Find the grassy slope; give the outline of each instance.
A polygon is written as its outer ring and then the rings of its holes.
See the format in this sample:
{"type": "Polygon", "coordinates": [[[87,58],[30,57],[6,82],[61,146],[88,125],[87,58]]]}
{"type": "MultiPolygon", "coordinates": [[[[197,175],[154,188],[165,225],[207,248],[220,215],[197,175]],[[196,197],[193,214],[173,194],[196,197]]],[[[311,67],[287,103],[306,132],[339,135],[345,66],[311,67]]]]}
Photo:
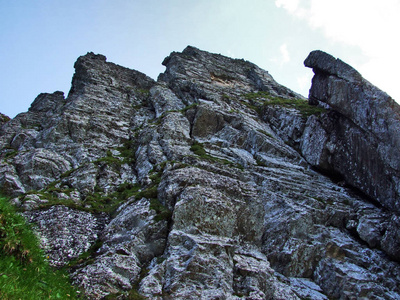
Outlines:
{"type": "Polygon", "coordinates": [[[9,203],[7,198],[0,196],[0,299],[75,299],[77,294],[76,290],[71,285],[68,276],[64,273],[60,271],[56,271],[50,268],[42,251],[39,247],[38,240],[22,216],[18,215],[9,203]]]}

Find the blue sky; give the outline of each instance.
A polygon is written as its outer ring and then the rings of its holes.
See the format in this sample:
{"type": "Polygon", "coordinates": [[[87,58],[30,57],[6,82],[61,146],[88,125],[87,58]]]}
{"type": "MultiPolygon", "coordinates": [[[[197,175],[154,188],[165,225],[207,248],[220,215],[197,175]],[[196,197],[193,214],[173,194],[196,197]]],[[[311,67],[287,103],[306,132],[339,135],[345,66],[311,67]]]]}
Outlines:
{"type": "Polygon", "coordinates": [[[79,56],[91,51],[107,55],[107,60],[142,72],[155,79],[164,69],[160,62],[173,51],[182,51],[188,44],[212,52],[248,60],[267,70],[280,83],[307,97],[313,72],[302,65],[310,50],[320,49],[340,58],[358,69],[364,77],[391,95],[394,99],[400,99],[399,75],[397,71],[400,67],[400,51],[398,39],[400,27],[400,0],[338,0],[332,1],[322,0],[150,0],[0,0],[0,112],[12,117],[18,113],[27,111],[31,103],[39,93],[60,90],[68,94],[74,69],[73,64],[79,56]]]}

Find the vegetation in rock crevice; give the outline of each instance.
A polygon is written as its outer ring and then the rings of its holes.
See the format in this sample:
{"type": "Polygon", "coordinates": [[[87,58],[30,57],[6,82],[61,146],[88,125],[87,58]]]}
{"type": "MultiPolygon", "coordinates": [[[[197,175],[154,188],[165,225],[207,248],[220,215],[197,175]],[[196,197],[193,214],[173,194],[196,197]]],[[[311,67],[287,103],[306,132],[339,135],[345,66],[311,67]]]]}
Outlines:
{"type": "Polygon", "coordinates": [[[158,166],[160,171],[152,171],[149,177],[151,180],[151,184],[147,187],[136,194],[135,198],[138,200],[142,198],[147,198],[150,202],[150,208],[156,212],[155,221],[159,221],[164,220],[170,221],[171,217],[172,217],[172,213],[166,206],[162,204],[158,198],[158,186],[161,181],[161,177],[164,169],[167,162],[165,162],[158,166]]]}
{"type": "Polygon", "coordinates": [[[246,105],[251,108],[255,110],[260,114],[264,111],[266,107],[271,106],[278,106],[295,109],[299,111],[305,119],[311,115],[318,115],[326,111],[326,109],[321,107],[308,104],[307,100],[299,99],[289,99],[278,97],[273,96],[266,92],[259,92],[251,93],[244,95],[245,99],[249,101],[244,103],[246,105]]]}
{"type": "Polygon", "coordinates": [[[8,116],[1,113],[0,114],[0,123],[5,123],[11,120],[9,116],[8,118],[8,116]]]}
{"type": "Polygon", "coordinates": [[[133,140],[127,140],[119,147],[113,150],[107,150],[106,155],[92,162],[81,165],[78,167],[67,171],[60,175],[60,179],[52,182],[45,188],[39,191],[29,191],[19,197],[23,203],[27,195],[32,194],[39,196],[42,201],[39,206],[39,209],[45,209],[54,205],[63,205],[71,208],[94,213],[106,213],[111,215],[119,206],[131,196],[135,196],[140,189],[140,185],[126,182],[119,185],[114,192],[106,193],[99,187],[95,185],[94,192],[84,195],[82,201],[75,201],[71,199],[60,199],[58,194],[64,194],[69,197],[72,192],[77,191],[63,184],[64,179],[72,176],[74,172],[82,168],[87,164],[94,164],[98,167],[107,166],[111,167],[119,172],[123,164],[131,165],[135,163],[135,156],[136,148],[133,140]],[[112,153],[116,150],[117,154],[112,153]]]}
{"type": "Polygon", "coordinates": [[[97,239],[86,252],[84,252],[81,254],[76,258],[68,262],[65,267],[62,268],[64,269],[68,269],[66,268],[72,269],[76,269],[74,268],[85,266],[90,264],[94,262],[94,258],[96,257],[97,252],[101,247],[104,243],[99,239],[97,239]]]}
{"type": "Polygon", "coordinates": [[[203,144],[196,141],[195,141],[192,145],[190,149],[193,153],[202,159],[203,159],[207,160],[211,162],[218,163],[242,170],[244,169],[243,166],[237,163],[232,162],[226,159],[215,157],[211,155],[206,152],[203,144]]]}
{"type": "Polygon", "coordinates": [[[45,201],[39,205],[39,209],[44,209],[56,205],[63,205],[71,208],[94,213],[105,213],[112,215],[119,206],[129,198],[136,195],[140,189],[140,185],[126,182],[118,186],[114,192],[107,194],[100,189],[95,187],[95,192],[86,195],[82,201],[76,202],[70,199],[60,199],[58,196],[59,192],[68,195],[74,190],[71,189],[57,188],[50,186],[46,189],[39,191],[31,191],[22,196],[22,201],[26,195],[35,194],[45,201]]]}

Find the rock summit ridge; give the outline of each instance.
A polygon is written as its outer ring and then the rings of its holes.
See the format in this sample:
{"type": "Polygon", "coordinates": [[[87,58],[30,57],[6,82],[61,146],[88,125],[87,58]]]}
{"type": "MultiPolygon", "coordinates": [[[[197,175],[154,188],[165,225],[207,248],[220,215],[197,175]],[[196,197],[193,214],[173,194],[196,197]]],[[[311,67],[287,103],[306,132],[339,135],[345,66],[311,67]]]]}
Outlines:
{"type": "Polygon", "coordinates": [[[304,63],[315,71],[308,104],[306,99],[276,82],[268,72],[247,61],[214,54],[189,46],[181,52],[173,52],[163,62],[167,69],[156,81],[139,72],[108,62],[105,56],[89,53],[77,59],[71,89],[66,98],[62,92],[40,94],[33,102],[29,110],[10,120],[0,114],[0,188],[13,197],[12,202],[35,228],[53,267],[68,266],[74,284],[81,288],[88,299],[128,298],[138,294],[151,299],[400,299],[400,226],[398,197],[400,188],[397,156],[399,133],[397,129],[399,107],[388,96],[366,81],[350,66],[321,51],[312,52],[304,63]]]}

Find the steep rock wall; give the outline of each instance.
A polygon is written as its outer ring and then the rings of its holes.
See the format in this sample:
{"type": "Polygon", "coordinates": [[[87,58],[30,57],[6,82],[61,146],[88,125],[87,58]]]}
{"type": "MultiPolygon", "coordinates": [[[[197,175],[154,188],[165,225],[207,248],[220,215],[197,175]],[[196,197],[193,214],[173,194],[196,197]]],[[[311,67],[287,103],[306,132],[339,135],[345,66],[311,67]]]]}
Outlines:
{"type": "Polygon", "coordinates": [[[275,82],[267,72],[250,63],[187,47],[182,53],[174,52],[164,60],[166,70],[156,82],[142,74],[107,62],[104,56],[90,53],[78,59],[71,90],[67,98],[60,92],[39,95],[28,112],[4,123],[1,128],[1,185],[3,190],[18,196],[12,200],[34,224],[53,265],[68,265],[74,283],[82,288],[89,299],[101,299],[108,295],[127,297],[132,288],[150,299],[324,299],[332,298],[349,299],[356,297],[384,299],[400,299],[400,280],[398,219],[392,212],[377,206],[348,188],[315,171],[312,166],[324,166],[325,141],[320,123],[338,112],[331,110],[311,109],[300,96],[275,82]]]}
{"type": "MultiPolygon", "coordinates": [[[[311,104],[325,103],[338,114],[332,114],[318,124],[312,125],[323,130],[316,139],[324,139],[325,146],[320,147],[320,159],[316,164],[340,173],[351,185],[355,186],[390,210],[400,213],[400,158],[398,154],[400,147],[400,107],[391,97],[368,82],[355,70],[343,62],[321,51],[313,51],[304,62],[306,66],[312,68],[315,74],[310,91],[309,100],[311,104]]],[[[312,140],[308,147],[313,148],[314,144],[312,140]]]]}

